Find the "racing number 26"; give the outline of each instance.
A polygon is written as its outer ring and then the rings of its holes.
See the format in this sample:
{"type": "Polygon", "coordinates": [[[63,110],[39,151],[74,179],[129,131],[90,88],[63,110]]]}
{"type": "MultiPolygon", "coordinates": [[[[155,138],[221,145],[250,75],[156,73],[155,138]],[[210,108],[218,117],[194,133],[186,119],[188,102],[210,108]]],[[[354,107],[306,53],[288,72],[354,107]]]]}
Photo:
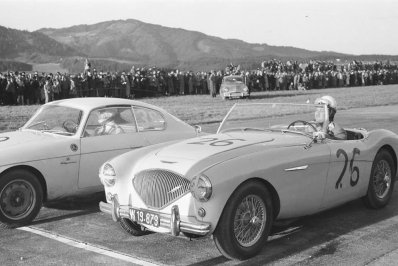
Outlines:
{"type": "MultiPolygon", "coordinates": [[[[359,169],[357,166],[353,166],[354,160],[356,154],[360,155],[360,151],[358,148],[354,148],[352,157],[350,161],[349,172],[350,170],[350,184],[352,187],[356,185],[358,183],[359,179],[359,169]],[[355,172],[355,178],[353,178],[354,174],[355,172]]],[[[340,155],[343,155],[345,160],[343,169],[336,183],[335,188],[337,189],[342,188],[342,178],[343,178],[347,168],[348,160],[348,156],[346,152],[342,149],[337,149],[336,155],[339,159],[340,155]]]]}
{"type": "Polygon", "coordinates": [[[237,141],[246,141],[243,139],[221,139],[221,140],[217,138],[202,138],[199,141],[187,143],[189,144],[204,145],[206,145],[207,144],[211,146],[227,146],[232,145],[237,141]]]}

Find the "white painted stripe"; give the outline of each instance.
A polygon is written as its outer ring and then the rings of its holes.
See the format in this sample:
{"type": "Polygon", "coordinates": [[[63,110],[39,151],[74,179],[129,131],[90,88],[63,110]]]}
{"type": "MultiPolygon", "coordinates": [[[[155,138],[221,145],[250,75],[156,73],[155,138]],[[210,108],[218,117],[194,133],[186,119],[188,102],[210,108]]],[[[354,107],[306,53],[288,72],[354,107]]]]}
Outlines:
{"type": "Polygon", "coordinates": [[[158,266],[163,264],[156,264],[143,260],[139,259],[123,253],[115,251],[83,242],[75,240],[71,238],[56,234],[46,230],[33,227],[19,227],[18,229],[36,234],[45,237],[52,239],[71,246],[93,252],[103,255],[118,259],[139,265],[148,266],[158,266]]]}

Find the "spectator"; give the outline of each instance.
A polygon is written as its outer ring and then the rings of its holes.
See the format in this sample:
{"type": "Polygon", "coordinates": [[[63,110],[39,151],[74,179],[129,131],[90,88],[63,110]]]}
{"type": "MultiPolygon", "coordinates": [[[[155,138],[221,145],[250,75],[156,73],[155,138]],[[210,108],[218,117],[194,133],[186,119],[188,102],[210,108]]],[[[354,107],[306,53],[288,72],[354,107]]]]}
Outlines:
{"type": "Polygon", "coordinates": [[[213,69],[210,73],[209,78],[209,90],[210,94],[212,97],[216,97],[216,74],[214,70],[213,69]]]}
{"type": "Polygon", "coordinates": [[[47,78],[44,85],[43,89],[44,93],[44,102],[47,103],[53,101],[53,88],[54,88],[51,82],[51,79],[52,78],[48,77],[47,78]]]}

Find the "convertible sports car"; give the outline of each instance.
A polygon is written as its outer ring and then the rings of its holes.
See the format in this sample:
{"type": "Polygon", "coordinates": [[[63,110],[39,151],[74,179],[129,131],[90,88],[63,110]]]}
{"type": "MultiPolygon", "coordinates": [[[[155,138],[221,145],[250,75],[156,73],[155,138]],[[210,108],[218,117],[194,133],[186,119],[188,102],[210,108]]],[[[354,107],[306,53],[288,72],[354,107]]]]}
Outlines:
{"type": "Polygon", "coordinates": [[[222,81],[220,88],[220,95],[222,99],[243,98],[249,98],[250,94],[248,87],[244,84],[242,76],[232,75],[234,76],[225,76],[222,81]]]}
{"type": "Polygon", "coordinates": [[[161,109],[152,105],[137,101],[113,98],[77,98],[52,102],[42,106],[20,130],[0,134],[0,227],[13,227],[28,223],[36,217],[43,203],[65,197],[91,193],[102,191],[103,187],[98,179],[98,169],[106,160],[127,151],[157,143],[173,140],[193,137],[197,136],[199,129],[185,123],[161,109]]]}
{"type": "Polygon", "coordinates": [[[128,232],[134,235],[144,234],[145,230],[176,235],[181,233],[190,238],[212,235],[218,249],[225,257],[242,260],[254,256],[265,246],[273,221],[313,214],[361,197],[369,208],[382,208],[390,201],[397,170],[398,135],[387,130],[346,129],[347,139],[342,140],[327,138],[318,131],[317,126],[312,122],[315,110],[323,110],[327,122],[329,117],[327,105],[270,103],[234,104],[215,134],[194,138],[174,143],[162,144],[123,154],[103,164],[100,170],[100,178],[105,187],[107,203],[101,201],[99,209],[109,214],[128,232]]]}

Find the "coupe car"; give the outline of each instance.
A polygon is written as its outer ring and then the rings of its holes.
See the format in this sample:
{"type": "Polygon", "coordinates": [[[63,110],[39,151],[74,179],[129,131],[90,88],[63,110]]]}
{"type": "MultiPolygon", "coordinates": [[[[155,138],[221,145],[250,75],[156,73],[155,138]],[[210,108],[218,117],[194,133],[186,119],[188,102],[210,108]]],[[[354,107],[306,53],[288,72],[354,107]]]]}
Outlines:
{"type": "Polygon", "coordinates": [[[242,76],[236,75],[233,75],[229,76],[225,76],[222,80],[222,82],[220,88],[220,95],[222,99],[243,98],[249,98],[250,94],[248,87],[245,84],[242,76]]]}
{"type": "Polygon", "coordinates": [[[161,142],[198,136],[199,129],[189,125],[159,108],[143,102],[124,99],[99,98],[78,98],[51,102],[43,105],[22,128],[14,132],[0,133],[0,226],[5,227],[12,227],[30,223],[37,215],[43,202],[53,201],[69,196],[84,195],[104,190],[98,178],[98,169],[106,160],[125,152],[161,142]],[[117,127],[117,131],[111,129],[117,127]]]}
{"type": "Polygon", "coordinates": [[[323,129],[313,122],[315,113],[324,113],[326,122],[329,116],[327,104],[248,103],[234,105],[219,126],[217,133],[167,144],[161,144],[126,153],[110,160],[101,166],[100,178],[105,188],[107,202],[100,202],[100,210],[109,214],[129,233],[138,236],[150,231],[175,235],[182,234],[190,238],[212,235],[216,246],[223,255],[228,258],[243,260],[258,254],[265,245],[274,222],[313,214],[361,197],[366,206],[377,209],[385,206],[391,198],[397,169],[398,135],[390,131],[381,129],[368,131],[361,128],[345,128],[347,139],[328,138],[326,134],[319,134],[323,129]]]}

